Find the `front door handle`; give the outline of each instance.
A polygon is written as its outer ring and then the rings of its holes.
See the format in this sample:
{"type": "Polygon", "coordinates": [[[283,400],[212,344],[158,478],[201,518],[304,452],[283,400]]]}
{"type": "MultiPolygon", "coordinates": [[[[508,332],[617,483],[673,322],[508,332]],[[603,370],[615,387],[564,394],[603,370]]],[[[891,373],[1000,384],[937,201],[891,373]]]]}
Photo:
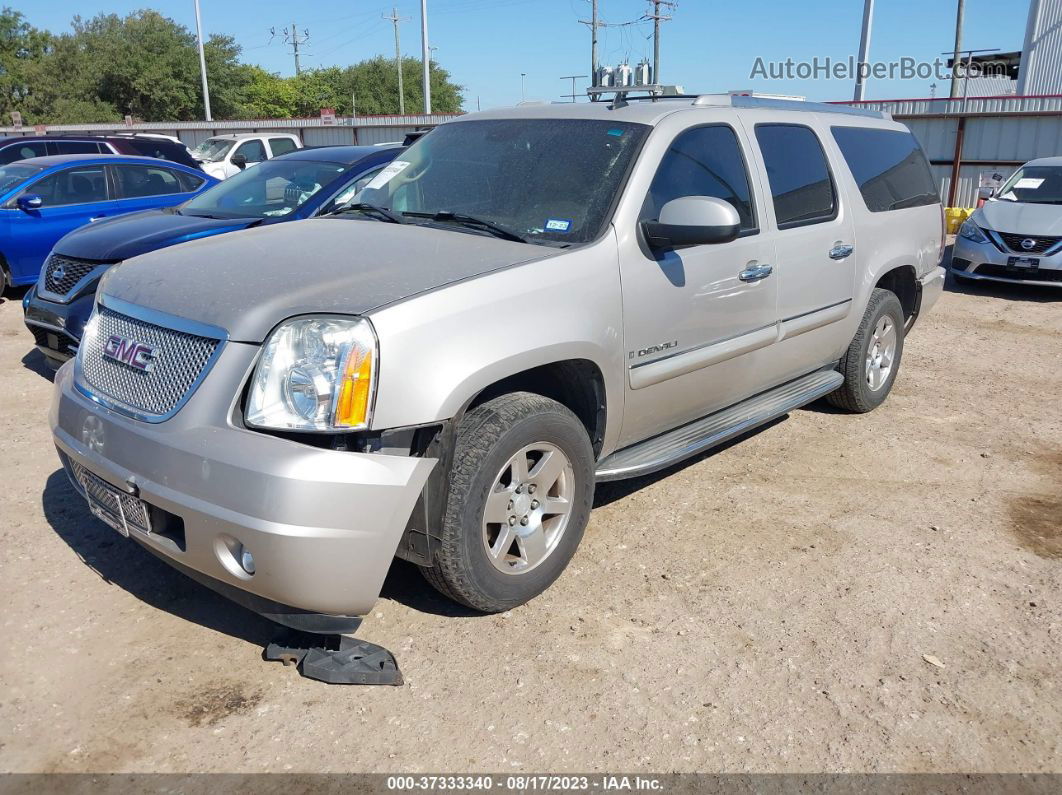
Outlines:
{"type": "Polygon", "coordinates": [[[738,274],[738,278],[742,281],[747,282],[753,282],[761,280],[769,276],[773,270],[772,266],[763,264],[764,265],[749,266],[738,274]]]}
{"type": "Polygon", "coordinates": [[[853,254],[854,250],[854,245],[838,244],[829,251],[829,258],[836,260],[842,260],[847,258],[853,254]]]}
{"type": "Polygon", "coordinates": [[[99,215],[93,216],[89,218],[90,223],[104,218],[107,217],[106,214],[101,214],[99,215]]]}

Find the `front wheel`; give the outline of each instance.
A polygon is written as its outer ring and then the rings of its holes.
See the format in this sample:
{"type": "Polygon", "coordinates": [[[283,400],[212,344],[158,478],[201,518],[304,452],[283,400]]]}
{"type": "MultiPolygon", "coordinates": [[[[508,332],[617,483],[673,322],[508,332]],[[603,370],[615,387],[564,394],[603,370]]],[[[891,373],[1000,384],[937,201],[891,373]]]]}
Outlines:
{"type": "Polygon", "coordinates": [[[594,494],[594,456],[588,433],[576,416],[560,403],[532,393],[520,392],[497,397],[471,410],[458,424],[447,506],[441,533],[441,545],[430,567],[420,568],[429,583],[452,600],[484,612],[501,612],[531,600],[552,584],[572,559],[588,520],[594,494]]]}
{"type": "Polygon", "coordinates": [[[883,403],[891,390],[898,372],[902,356],[904,340],[904,316],[902,307],[896,295],[887,289],[875,288],[856,334],[838,368],[844,379],[842,386],[826,397],[829,402],[836,407],[855,413],[867,413],[883,403]]]}

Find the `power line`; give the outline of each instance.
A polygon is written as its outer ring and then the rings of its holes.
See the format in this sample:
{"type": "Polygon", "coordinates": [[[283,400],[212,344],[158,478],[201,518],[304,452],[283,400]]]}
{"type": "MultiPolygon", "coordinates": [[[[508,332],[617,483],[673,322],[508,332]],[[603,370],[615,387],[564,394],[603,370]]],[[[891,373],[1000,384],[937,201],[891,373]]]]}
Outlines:
{"type": "Polygon", "coordinates": [[[644,19],[653,20],[653,33],[654,47],[652,83],[661,84],[660,69],[660,23],[672,19],[671,14],[661,13],[661,6],[674,10],[678,4],[672,0],[649,0],[652,6],[652,13],[645,15],[644,19]]]}
{"type": "MultiPolygon", "coordinates": [[[[293,50],[295,70],[296,77],[301,73],[300,55],[299,47],[307,42],[310,37],[308,29],[304,29],[301,38],[294,21],[290,29],[286,28],[283,29],[284,43],[292,46],[293,50]]],[[[276,36],[275,28],[270,28],[271,39],[276,36]]]]}

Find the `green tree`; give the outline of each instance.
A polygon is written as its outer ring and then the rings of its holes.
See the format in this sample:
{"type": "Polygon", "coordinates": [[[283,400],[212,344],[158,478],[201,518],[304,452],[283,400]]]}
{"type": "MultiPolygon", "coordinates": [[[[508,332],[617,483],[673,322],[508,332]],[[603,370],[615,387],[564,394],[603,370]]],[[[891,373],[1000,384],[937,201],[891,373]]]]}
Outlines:
{"type": "Polygon", "coordinates": [[[26,22],[22,13],[5,6],[0,9],[0,114],[4,116],[0,123],[9,123],[8,114],[14,110],[21,110],[21,105],[30,93],[32,83],[29,78],[34,62],[42,58],[48,50],[51,40],[50,35],[33,27],[26,22]]]}
{"type": "MultiPolygon", "coordinates": [[[[316,115],[321,108],[330,107],[343,116],[352,113],[352,96],[356,101],[354,109],[358,115],[398,114],[399,110],[398,91],[398,76],[394,59],[379,56],[344,68],[334,67],[303,72],[295,81],[298,91],[297,115],[304,116],[316,115]]],[[[429,72],[433,112],[458,112],[461,107],[461,87],[452,83],[448,72],[433,62],[429,72]]],[[[403,59],[403,90],[406,112],[412,115],[423,111],[423,95],[421,81],[421,63],[419,59],[408,57],[403,59]]]]}
{"type": "Polygon", "coordinates": [[[297,90],[293,80],[283,78],[258,66],[242,66],[246,79],[240,104],[236,117],[243,119],[284,118],[295,116],[297,107],[297,90]]]}

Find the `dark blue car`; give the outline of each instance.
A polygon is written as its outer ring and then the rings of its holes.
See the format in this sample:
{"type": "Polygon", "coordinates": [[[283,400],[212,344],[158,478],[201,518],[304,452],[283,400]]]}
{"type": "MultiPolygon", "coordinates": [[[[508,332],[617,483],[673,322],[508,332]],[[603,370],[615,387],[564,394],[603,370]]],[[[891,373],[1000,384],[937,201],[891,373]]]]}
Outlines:
{"type": "Polygon", "coordinates": [[[55,365],[75,354],[85,324],[91,312],[97,283],[107,268],[128,258],[187,241],[265,224],[298,220],[326,213],[351,199],[403,149],[399,147],[340,146],[301,150],[266,161],[245,170],[175,208],[138,213],[92,224],[67,235],[56,244],[38,281],[23,299],[26,325],[35,338],[36,346],[55,365]]]}
{"type": "Polygon", "coordinates": [[[177,205],[218,182],[199,170],[153,158],[72,154],[31,158],[0,166],[0,259],[6,284],[16,286],[35,282],[46,258],[57,241],[69,232],[98,219],[149,209],[177,205]]]}

